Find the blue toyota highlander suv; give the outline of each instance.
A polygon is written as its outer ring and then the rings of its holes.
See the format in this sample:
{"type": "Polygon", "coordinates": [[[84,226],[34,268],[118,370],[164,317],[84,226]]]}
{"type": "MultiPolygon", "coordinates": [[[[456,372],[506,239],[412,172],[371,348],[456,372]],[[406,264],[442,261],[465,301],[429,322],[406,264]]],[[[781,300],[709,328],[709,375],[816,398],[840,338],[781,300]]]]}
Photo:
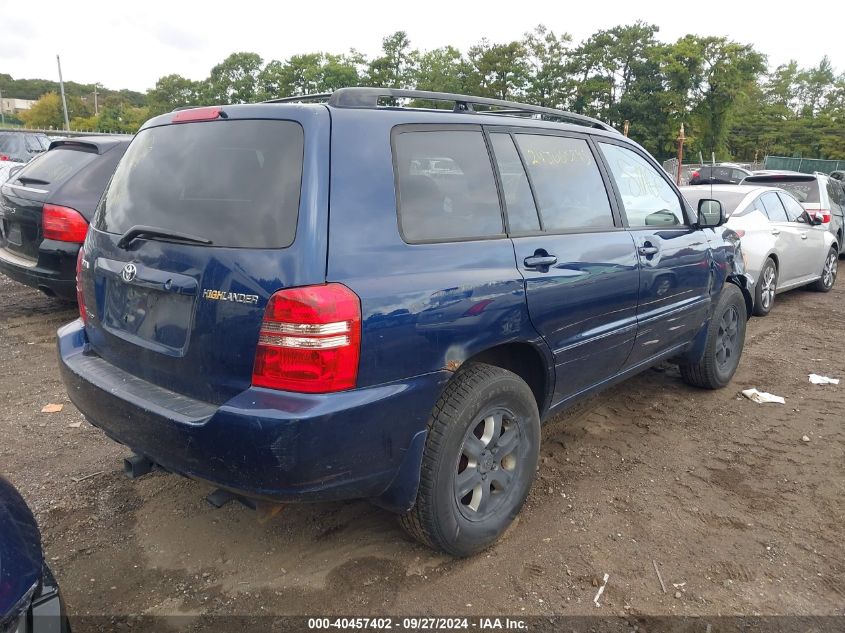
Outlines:
{"type": "Polygon", "coordinates": [[[751,301],[737,235],[725,227],[720,203],[706,199],[693,211],[658,164],[641,147],[597,120],[557,110],[467,96],[388,89],[348,88],[306,103],[291,100],[182,110],[149,120],[131,143],[102,198],[77,265],[80,318],[58,331],[60,366],[70,398],[92,423],[148,461],[172,472],[205,481],[244,499],[290,502],[367,498],[402,515],[402,525],[418,540],[455,556],[469,555],[495,542],[520,510],[537,470],[541,422],[577,399],[667,359],[678,363],[684,380],[702,388],[726,386],[739,364],[751,301]],[[436,101],[450,109],[424,108],[436,101]]]}

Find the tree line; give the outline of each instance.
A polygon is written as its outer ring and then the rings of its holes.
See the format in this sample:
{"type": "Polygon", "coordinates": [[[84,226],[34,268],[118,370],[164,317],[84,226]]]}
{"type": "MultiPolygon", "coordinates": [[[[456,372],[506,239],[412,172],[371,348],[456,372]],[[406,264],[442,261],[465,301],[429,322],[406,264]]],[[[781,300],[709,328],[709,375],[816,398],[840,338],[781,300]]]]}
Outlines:
{"type": "MultiPolygon", "coordinates": [[[[315,52],[294,55],[283,61],[267,60],[252,52],[235,52],[211,69],[209,76],[199,82],[174,74],[161,77],[142,98],[109,90],[98,117],[91,112],[89,96],[69,92],[73,128],[134,132],[145,119],[183,106],[255,102],[278,97],[327,92],[346,86],[361,85],[455,92],[529,102],[597,117],[620,129],[629,120],[629,135],[658,157],[673,155],[681,122],[685,127],[688,155],[751,161],[769,154],[845,159],[845,73],[837,74],[826,56],[813,68],[802,68],[794,61],[770,70],[766,57],[752,46],[717,37],[687,35],[671,43],[660,42],[656,25],[640,22],[599,31],[576,45],[568,33],[557,33],[541,24],[518,40],[500,43],[483,39],[463,52],[452,45],[424,51],[413,47],[407,33],[399,30],[383,39],[380,53],[371,59],[354,49],[344,53],[315,52]]],[[[49,90],[23,120],[33,127],[62,127],[59,98],[49,90]]]]}

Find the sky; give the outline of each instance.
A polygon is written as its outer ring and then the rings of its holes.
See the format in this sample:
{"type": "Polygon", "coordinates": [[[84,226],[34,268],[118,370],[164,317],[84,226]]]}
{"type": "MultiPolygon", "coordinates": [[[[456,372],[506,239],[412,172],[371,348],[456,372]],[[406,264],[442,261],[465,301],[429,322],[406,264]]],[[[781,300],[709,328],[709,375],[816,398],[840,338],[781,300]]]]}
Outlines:
{"type": "Polygon", "coordinates": [[[837,2],[818,0],[811,10],[788,11],[786,3],[713,2],[711,11],[703,1],[603,0],[599,2],[498,2],[491,0],[472,2],[425,0],[420,2],[380,1],[261,2],[253,0],[219,3],[207,0],[147,0],[142,3],[90,0],[83,3],[51,1],[36,4],[40,10],[24,10],[20,0],[0,0],[0,72],[19,78],[57,78],[56,55],[61,55],[63,78],[83,83],[97,82],[112,89],[127,88],[142,91],[152,88],[159,77],[174,73],[196,80],[207,77],[211,68],[232,52],[256,52],[266,60],[283,60],[293,54],[320,51],[340,53],[353,47],[371,57],[379,53],[382,37],[400,29],[407,31],[413,47],[425,50],[450,44],[464,50],[484,37],[494,42],[512,41],[541,23],[557,33],[569,32],[577,43],[596,31],[640,20],[658,25],[660,41],[673,41],[688,33],[722,36],[751,45],[768,56],[771,68],[795,58],[801,66],[815,66],[826,53],[839,73],[845,71],[845,45],[842,14],[837,2]]]}

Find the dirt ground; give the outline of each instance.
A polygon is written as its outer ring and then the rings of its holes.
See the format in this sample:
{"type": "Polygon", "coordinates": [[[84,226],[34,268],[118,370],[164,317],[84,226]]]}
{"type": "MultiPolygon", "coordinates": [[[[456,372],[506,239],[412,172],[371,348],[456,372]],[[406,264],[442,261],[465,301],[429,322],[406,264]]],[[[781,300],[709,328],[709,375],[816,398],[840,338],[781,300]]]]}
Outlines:
{"type": "Polygon", "coordinates": [[[497,546],[473,559],[454,561],[407,540],[392,516],[364,502],[291,506],[262,525],[254,512],[234,503],[216,510],[204,500],[209,487],[159,472],[132,482],[122,474],[122,458],[129,453],[84,421],[67,399],[55,365],[55,328],[75,317],[75,311],[0,276],[0,472],[20,488],[40,522],[47,559],[62,587],[71,617],[89,614],[424,614],[457,615],[738,614],[845,615],[845,386],[809,385],[809,372],[845,379],[845,278],[829,295],[800,290],[779,296],[771,317],[752,319],[739,372],[730,387],[718,392],[698,391],[683,384],[676,369],[668,365],[647,372],[586,401],[549,422],[544,429],[540,472],[520,519],[497,546]],[[751,386],[786,397],[786,405],[758,405],[740,396],[740,391],[751,386]],[[592,602],[604,573],[610,577],[599,609],[592,602]],[[41,413],[47,403],[63,403],[61,413],[41,413]],[[658,565],[668,592],[662,592],[652,561],[658,565]]]}

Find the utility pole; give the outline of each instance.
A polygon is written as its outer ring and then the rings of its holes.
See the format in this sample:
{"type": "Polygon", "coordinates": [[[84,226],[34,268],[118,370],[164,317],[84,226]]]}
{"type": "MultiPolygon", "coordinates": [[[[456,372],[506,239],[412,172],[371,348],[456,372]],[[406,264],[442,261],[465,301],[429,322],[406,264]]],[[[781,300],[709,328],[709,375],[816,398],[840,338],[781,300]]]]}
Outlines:
{"type": "Polygon", "coordinates": [[[679,135],[678,139],[677,171],[676,176],[676,184],[680,185],[681,181],[681,177],[683,157],[683,149],[685,138],[684,127],[683,123],[681,123],[679,135]]]}
{"type": "Polygon", "coordinates": [[[98,108],[98,93],[97,91],[98,85],[96,82],[94,85],[94,92],[93,94],[94,98],[95,116],[99,115],[98,108]]]}
{"type": "Polygon", "coordinates": [[[57,55],[57,61],[59,77],[60,89],[61,96],[63,108],[64,122],[66,131],[69,131],[69,122],[67,106],[62,75],[60,60],[59,55],[57,55]]]}

